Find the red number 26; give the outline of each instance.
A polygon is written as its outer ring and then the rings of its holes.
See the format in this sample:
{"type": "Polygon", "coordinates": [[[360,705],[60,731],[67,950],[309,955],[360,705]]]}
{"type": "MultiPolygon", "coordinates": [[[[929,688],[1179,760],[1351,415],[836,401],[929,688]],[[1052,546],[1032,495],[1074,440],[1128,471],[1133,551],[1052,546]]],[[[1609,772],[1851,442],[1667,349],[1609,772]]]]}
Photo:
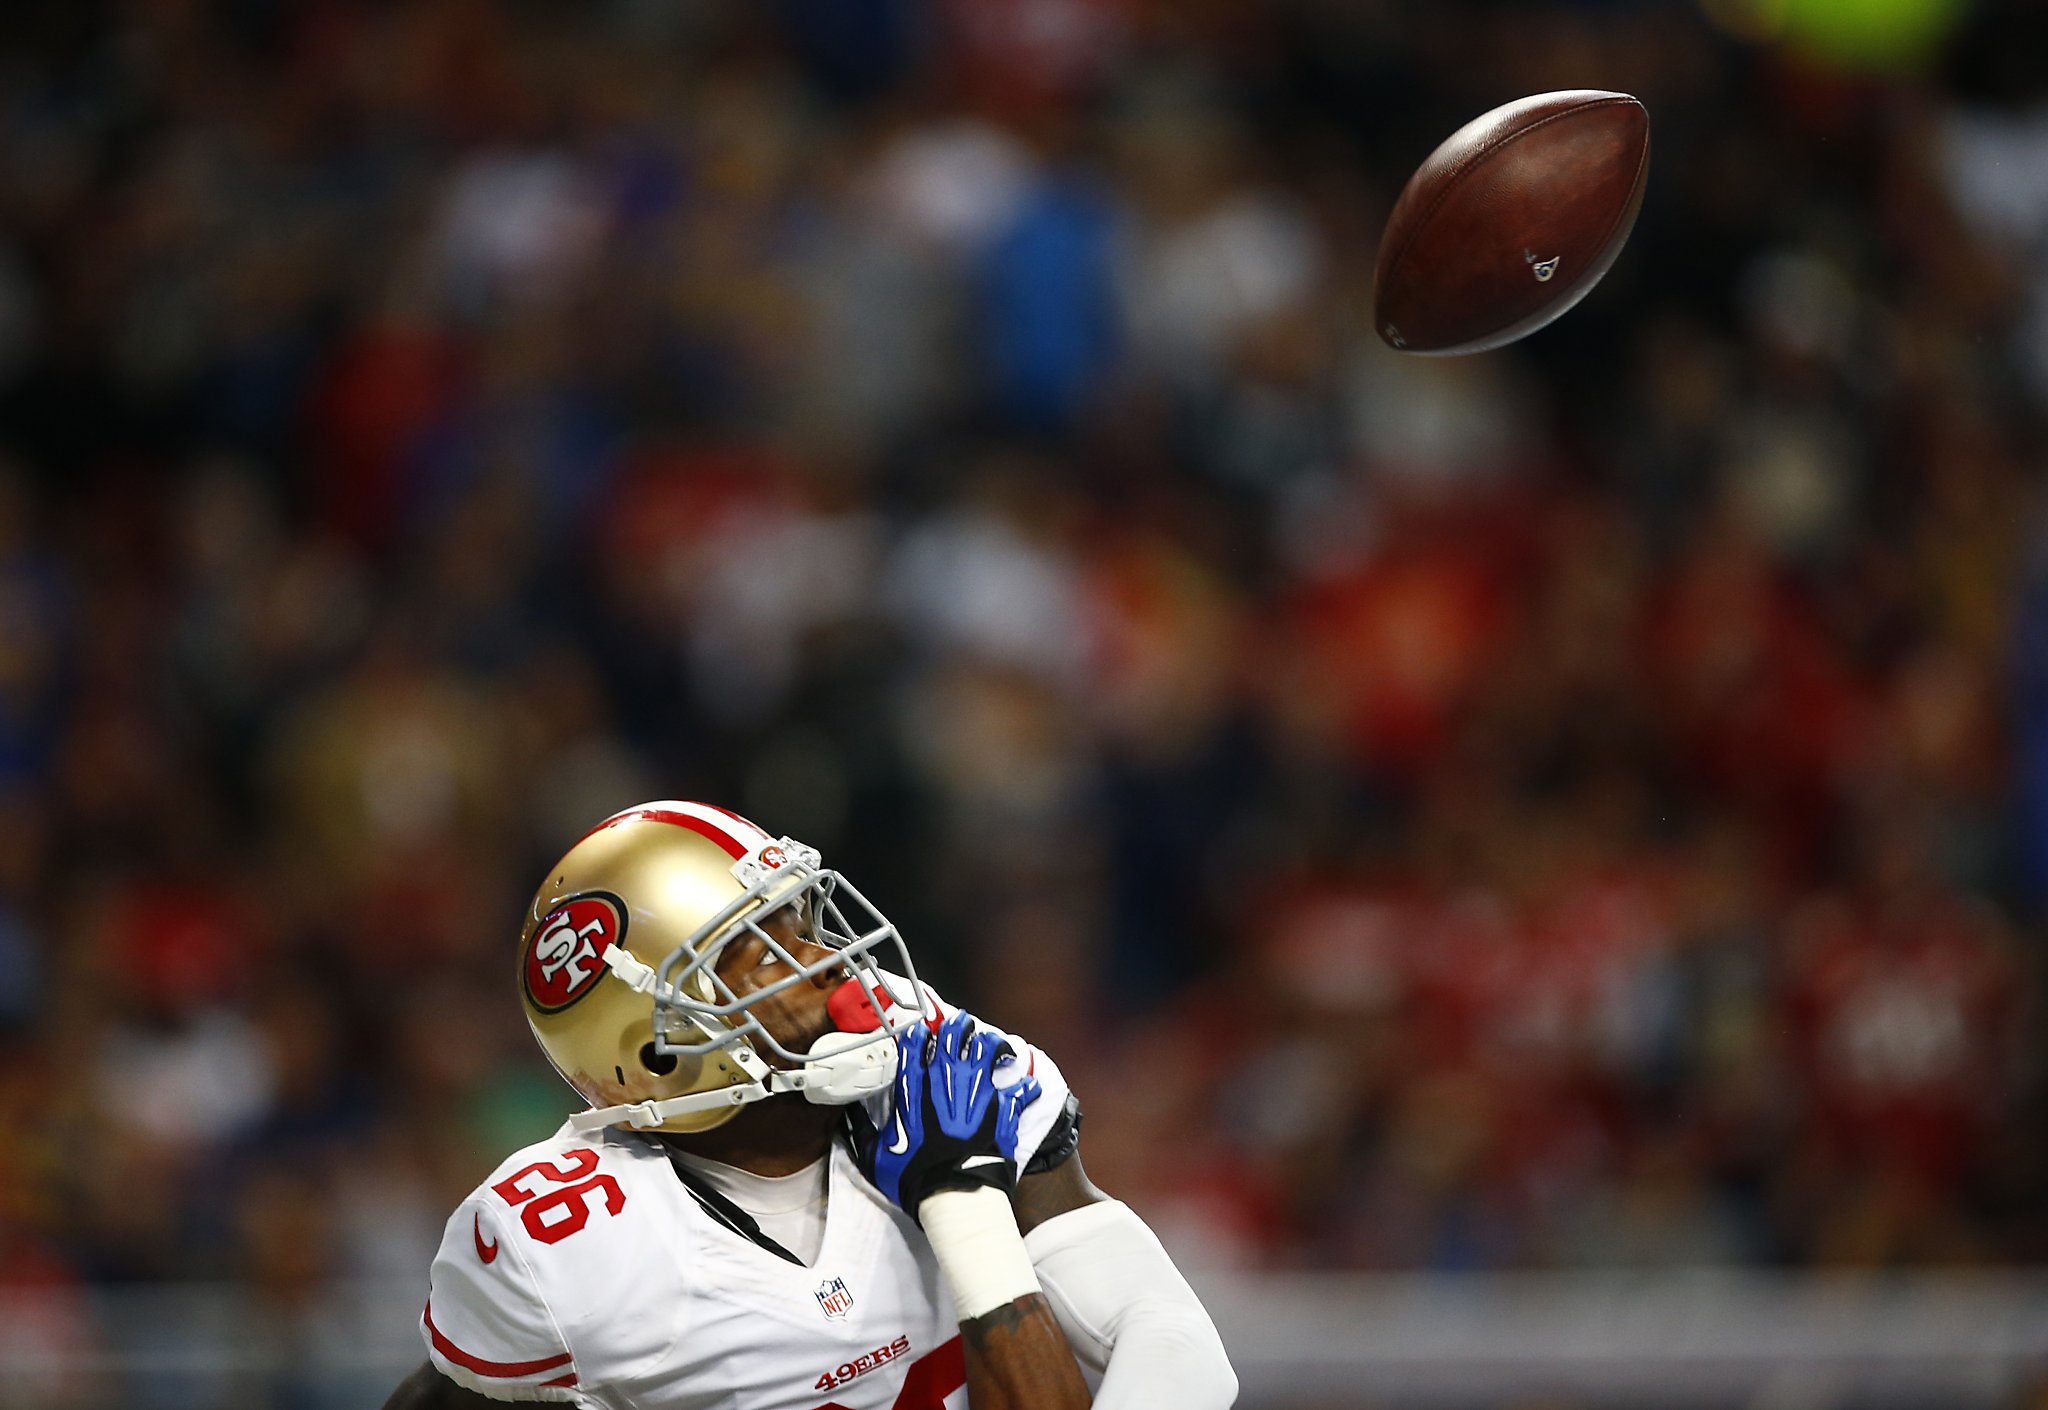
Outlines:
{"type": "Polygon", "coordinates": [[[584,1228],[590,1216],[592,1194],[602,1193],[607,1214],[618,1215],[627,1200],[616,1180],[608,1174],[591,1175],[599,1160],[595,1152],[587,1148],[572,1148],[564,1153],[562,1164],[542,1160],[528,1165],[490,1187],[511,1206],[520,1209],[523,1224],[534,1240],[552,1245],[584,1228]],[[558,1187],[551,1190],[527,1189],[524,1182],[531,1176],[558,1187]]]}

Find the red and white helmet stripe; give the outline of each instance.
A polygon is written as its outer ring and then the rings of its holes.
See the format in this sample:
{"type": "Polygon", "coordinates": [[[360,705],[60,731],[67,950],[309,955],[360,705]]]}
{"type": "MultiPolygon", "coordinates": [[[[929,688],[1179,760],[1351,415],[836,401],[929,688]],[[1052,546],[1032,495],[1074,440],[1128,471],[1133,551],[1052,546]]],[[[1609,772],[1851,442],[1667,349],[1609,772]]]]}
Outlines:
{"type": "Polygon", "coordinates": [[[676,800],[661,800],[624,810],[602,821],[585,834],[585,838],[626,822],[642,819],[687,828],[716,843],[736,860],[756,854],[773,839],[754,823],[731,811],[704,803],[676,800]]]}

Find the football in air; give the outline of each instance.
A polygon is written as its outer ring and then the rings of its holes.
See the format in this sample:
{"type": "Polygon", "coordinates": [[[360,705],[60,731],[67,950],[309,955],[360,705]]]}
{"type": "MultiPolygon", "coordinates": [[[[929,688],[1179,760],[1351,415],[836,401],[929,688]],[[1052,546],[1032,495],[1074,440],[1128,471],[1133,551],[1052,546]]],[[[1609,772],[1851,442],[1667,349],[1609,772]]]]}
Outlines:
{"type": "Polygon", "coordinates": [[[1492,110],[1459,129],[1435,150],[1408,181],[1389,215],[1377,260],[1373,314],[1379,334],[1390,346],[1411,353],[1437,355],[1471,353],[1501,346],[1551,323],[1585,296],[1616,259],[1635,221],[1643,197],[1650,145],[1648,116],[1640,101],[1624,93],[1573,89],[1531,96],[1492,110]]]}

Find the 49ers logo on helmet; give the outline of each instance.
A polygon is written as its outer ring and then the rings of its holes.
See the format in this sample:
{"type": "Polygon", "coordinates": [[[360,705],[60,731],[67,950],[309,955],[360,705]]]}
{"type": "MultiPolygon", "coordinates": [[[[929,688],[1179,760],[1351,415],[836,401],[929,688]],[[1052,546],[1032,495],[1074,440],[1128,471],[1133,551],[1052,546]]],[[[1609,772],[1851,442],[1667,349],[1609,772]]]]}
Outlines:
{"type": "Polygon", "coordinates": [[[602,958],[606,949],[622,940],[625,928],[625,907],[618,897],[606,892],[587,892],[566,900],[536,926],[522,962],[522,981],[528,1001],[540,1012],[551,1013],[564,1009],[588,992],[601,978],[606,968],[602,958]]]}

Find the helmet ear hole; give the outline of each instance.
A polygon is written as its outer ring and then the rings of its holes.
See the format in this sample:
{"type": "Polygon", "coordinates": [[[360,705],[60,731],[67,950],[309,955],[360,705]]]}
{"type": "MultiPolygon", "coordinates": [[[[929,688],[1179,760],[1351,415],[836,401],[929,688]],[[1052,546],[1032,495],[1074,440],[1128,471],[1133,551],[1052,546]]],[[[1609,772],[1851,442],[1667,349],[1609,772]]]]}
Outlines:
{"type": "Polygon", "coordinates": [[[678,1055],[658,1052],[653,1042],[648,1042],[639,1049],[639,1059],[643,1067],[655,1075],[664,1077],[674,1073],[679,1063],[678,1055]]]}

